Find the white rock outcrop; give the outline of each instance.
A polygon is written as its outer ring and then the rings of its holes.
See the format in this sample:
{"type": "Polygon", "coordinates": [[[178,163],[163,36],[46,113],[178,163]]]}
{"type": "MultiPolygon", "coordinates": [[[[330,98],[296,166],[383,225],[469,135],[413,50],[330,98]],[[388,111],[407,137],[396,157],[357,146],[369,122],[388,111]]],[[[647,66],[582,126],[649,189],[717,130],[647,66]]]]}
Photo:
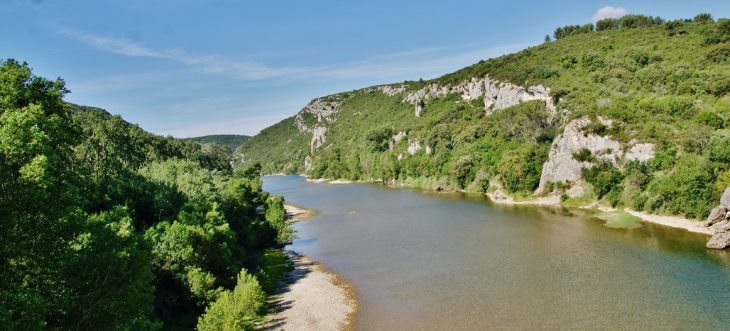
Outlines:
{"type": "Polygon", "coordinates": [[[487,116],[496,111],[516,105],[520,103],[535,100],[541,100],[546,102],[547,108],[553,119],[557,113],[556,108],[550,96],[550,89],[541,85],[533,86],[526,88],[506,82],[501,82],[491,79],[488,74],[486,77],[479,79],[473,78],[453,87],[441,86],[437,84],[432,84],[406,95],[402,101],[415,105],[415,115],[419,116],[422,109],[423,103],[431,99],[443,97],[451,93],[459,93],[464,100],[468,101],[484,97],[484,107],[488,109],[487,116]]]}
{"type": "Polygon", "coordinates": [[[310,142],[310,151],[312,152],[324,144],[326,140],[326,134],[327,130],[326,123],[330,123],[336,120],[334,116],[339,112],[339,107],[341,103],[336,101],[326,101],[321,98],[319,98],[312,101],[295,116],[295,124],[300,132],[305,132],[312,133],[312,138],[310,142]],[[317,122],[310,127],[305,122],[304,117],[306,113],[316,116],[317,122]]]}
{"type": "Polygon", "coordinates": [[[327,128],[323,126],[316,126],[312,131],[313,136],[312,137],[310,144],[310,152],[312,152],[316,149],[323,145],[326,140],[326,136],[327,128]]]}
{"type": "Polygon", "coordinates": [[[637,160],[643,162],[645,162],[654,157],[655,149],[655,145],[651,143],[645,143],[641,144],[637,144],[631,147],[625,156],[625,159],[630,161],[633,160],[637,160]]]}
{"type": "Polygon", "coordinates": [[[406,86],[401,84],[402,85],[395,86],[389,85],[379,86],[375,88],[388,96],[393,96],[400,93],[404,92],[406,88],[406,86]]]}
{"type": "Polygon", "coordinates": [[[556,113],[556,108],[550,96],[550,89],[540,85],[530,87],[526,89],[520,86],[509,83],[492,80],[487,76],[484,81],[486,87],[485,98],[484,97],[485,106],[488,110],[488,115],[498,110],[504,109],[527,101],[540,100],[545,101],[548,111],[554,117],[556,113]],[[493,104],[494,106],[490,109],[493,104]]]}
{"type": "MultiPolygon", "coordinates": [[[[601,136],[594,134],[585,134],[581,129],[592,122],[589,118],[575,119],[567,124],[562,134],[558,135],[552,144],[548,159],[543,166],[539,187],[536,192],[541,193],[548,182],[569,181],[576,181],[582,177],[582,169],[592,167],[594,163],[576,160],[573,155],[585,148],[591,151],[593,157],[598,159],[607,160],[617,166],[622,159],[626,161],[638,160],[644,162],[654,157],[654,144],[636,144],[624,156],[622,145],[608,136],[601,136]]],[[[611,125],[612,121],[598,117],[600,121],[605,125],[611,125]]]]}
{"type": "Polygon", "coordinates": [[[414,155],[415,154],[420,150],[422,149],[422,148],[418,139],[411,141],[409,139],[409,145],[407,151],[410,155],[414,155]]]}
{"type": "Polygon", "coordinates": [[[306,171],[310,171],[312,168],[312,159],[310,155],[307,155],[305,159],[305,164],[304,162],[305,170],[306,171]]]}
{"type": "Polygon", "coordinates": [[[391,139],[389,142],[389,150],[392,151],[393,151],[394,146],[398,143],[405,137],[407,136],[407,133],[402,131],[400,131],[391,137],[391,139]]]}

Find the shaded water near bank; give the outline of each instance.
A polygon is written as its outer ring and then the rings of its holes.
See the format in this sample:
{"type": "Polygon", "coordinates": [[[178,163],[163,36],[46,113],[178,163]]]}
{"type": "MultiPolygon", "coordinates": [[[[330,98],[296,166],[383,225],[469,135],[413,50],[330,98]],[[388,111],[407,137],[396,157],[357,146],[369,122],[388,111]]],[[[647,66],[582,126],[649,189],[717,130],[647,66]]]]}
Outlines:
{"type": "Polygon", "coordinates": [[[374,184],[335,185],[306,183],[300,176],[273,176],[264,178],[264,189],[275,195],[283,195],[287,202],[319,211],[314,218],[294,225],[299,237],[288,248],[325,264],[330,269],[342,274],[355,286],[360,308],[353,327],[358,330],[549,329],[726,329],[730,327],[730,252],[706,250],[707,236],[651,224],[631,229],[607,228],[602,221],[574,211],[526,206],[499,206],[479,194],[443,193],[403,188],[389,188],[374,184]]]}

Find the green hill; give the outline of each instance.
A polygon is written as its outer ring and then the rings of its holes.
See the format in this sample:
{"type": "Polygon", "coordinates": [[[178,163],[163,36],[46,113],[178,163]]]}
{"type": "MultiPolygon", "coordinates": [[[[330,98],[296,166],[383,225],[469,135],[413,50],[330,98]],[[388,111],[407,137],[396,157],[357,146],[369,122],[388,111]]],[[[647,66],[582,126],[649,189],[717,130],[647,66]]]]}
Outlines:
{"type": "Polygon", "coordinates": [[[395,184],[474,191],[495,191],[520,198],[557,194],[565,204],[599,200],[614,206],[626,206],[645,211],[681,214],[691,218],[705,217],[718,200],[721,192],[730,182],[730,131],[725,127],[730,115],[730,21],[723,19],[716,22],[701,14],[693,20],[670,21],[639,15],[629,15],[622,18],[598,21],[599,32],[592,25],[562,27],[555,31],[556,40],[515,53],[484,61],[435,79],[371,87],[315,99],[296,115],[262,131],[240,147],[245,165],[260,160],[265,173],[305,173],[313,177],[386,182],[395,184]]]}
{"type": "Polygon", "coordinates": [[[227,146],[233,151],[235,150],[251,137],[244,135],[209,135],[205,136],[186,138],[185,139],[197,142],[203,144],[214,143],[223,146],[227,146]]]}

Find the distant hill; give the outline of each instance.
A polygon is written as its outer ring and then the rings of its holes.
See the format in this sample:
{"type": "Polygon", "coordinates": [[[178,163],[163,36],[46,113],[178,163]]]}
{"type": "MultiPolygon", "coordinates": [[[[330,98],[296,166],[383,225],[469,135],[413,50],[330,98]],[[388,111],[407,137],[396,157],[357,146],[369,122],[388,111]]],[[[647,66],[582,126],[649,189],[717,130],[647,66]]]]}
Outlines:
{"type": "Polygon", "coordinates": [[[205,136],[188,138],[184,138],[187,140],[194,141],[202,144],[211,143],[215,143],[222,146],[226,146],[230,147],[231,151],[234,151],[246,141],[250,139],[252,136],[242,135],[209,135],[205,136]]]}
{"type": "Polygon", "coordinates": [[[67,102],[65,103],[69,105],[69,109],[73,112],[89,112],[93,110],[96,110],[101,112],[102,116],[106,119],[107,119],[112,116],[109,112],[101,108],[95,107],[78,105],[73,103],[67,102]]]}

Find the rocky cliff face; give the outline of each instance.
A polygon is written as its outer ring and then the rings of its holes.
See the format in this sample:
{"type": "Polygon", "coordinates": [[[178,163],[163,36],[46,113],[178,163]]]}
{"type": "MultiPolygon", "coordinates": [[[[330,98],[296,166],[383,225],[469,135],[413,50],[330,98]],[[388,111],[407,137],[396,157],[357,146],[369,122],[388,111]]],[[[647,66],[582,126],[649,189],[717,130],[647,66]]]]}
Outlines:
{"type": "Polygon", "coordinates": [[[325,143],[326,139],[327,128],[326,123],[330,123],[335,121],[334,115],[338,112],[341,102],[335,101],[326,101],[320,98],[314,100],[298,113],[295,118],[295,124],[300,131],[301,132],[308,132],[313,134],[310,144],[310,152],[312,152],[323,145],[325,143]],[[316,123],[312,125],[306,125],[305,116],[307,113],[316,116],[316,123]]]}
{"type": "Polygon", "coordinates": [[[533,86],[526,88],[509,83],[492,80],[488,74],[485,78],[473,78],[453,87],[443,86],[436,84],[432,84],[406,95],[402,101],[414,104],[416,116],[419,116],[423,106],[423,103],[429,100],[446,96],[450,93],[459,93],[464,100],[468,101],[484,97],[484,105],[488,115],[492,114],[493,112],[525,102],[535,100],[540,100],[545,101],[549,112],[553,117],[557,114],[557,110],[550,96],[550,89],[541,85],[533,86]]]}
{"type": "MultiPolygon", "coordinates": [[[[542,193],[547,183],[562,181],[575,181],[581,178],[583,168],[591,168],[595,163],[576,160],[573,155],[579,152],[584,148],[590,150],[594,158],[609,161],[618,167],[621,160],[628,161],[635,160],[646,161],[654,156],[654,144],[639,144],[632,146],[628,153],[624,154],[622,145],[606,136],[601,136],[594,134],[585,134],[581,129],[592,122],[589,118],[575,119],[567,124],[562,134],[558,135],[554,141],[550,151],[548,160],[543,166],[540,183],[536,193],[542,193]]],[[[610,126],[612,122],[602,118],[598,118],[602,123],[610,126]]]]}

